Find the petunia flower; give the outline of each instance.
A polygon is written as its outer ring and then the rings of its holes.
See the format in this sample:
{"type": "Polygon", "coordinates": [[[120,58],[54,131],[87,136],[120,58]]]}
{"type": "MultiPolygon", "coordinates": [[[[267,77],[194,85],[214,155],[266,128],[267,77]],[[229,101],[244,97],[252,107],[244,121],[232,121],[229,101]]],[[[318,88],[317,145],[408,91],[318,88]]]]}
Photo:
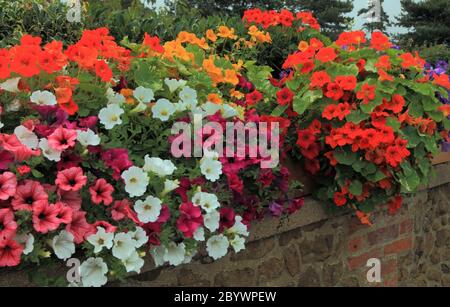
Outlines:
{"type": "Polygon", "coordinates": [[[162,206],[160,205],[162,204],[161,200],[157,198],[152,196],[148,196],[145,200],[146,201],[138,200],[137,200],[134,206],[134,210],[136,211],[138,215],[138,219],[143,223],[145,223],[156,222],[160,214],[162,206]]]}
{"type": "Polygon", "coordinates": [[[77,132],[74,130],[66,129],[62,127],[58,127],[52,134],[48,136],[48,145],[53,149],[61,152],[65,150],[74,146],[75,146],[75,142],[77,138],[77,132]]]}
{"type": "Polygon", "coordinates": [[[66,191],[77,191],[81,189],[87,182],[87,177],[83,174],[83,170],[79,167],[71,167],[71,168],[63,170],[58,173],[56,178],[55,183],[59,189],[66,191]]]}
{"type": "Polygon", "coordinates": [[[60,259],[65,260],[71,257],[75,252],[74,236],[69,232],[62,230],[61,232],[52,239],[52,247],[56,256],[60,259]]]}
{"type": "Polygon", "coordinates": [[[108,267],[101,257],[96,258],[92,257],[82,263],[80,267],[80,273],[82,281],[83,286],[88,287],[99,287],[104,285],[107,283],[108,279],[106,275],[108,271],[108,267]]]}
{"type": "Polygon", "coordinates": [[[228,239],[223,235],[221,233],[220,235],[216,235],[209,238],[206,244],[206,248],[209,256],[216,260],[226,255],[228,251],[229,243],[228,239]]]}
{"type": "Polygon", "coordinates": [[[15,174],[11,172],[5,172],[1,174],[0,175],[0,200],[6,200],[15,195],[16,190],[17,186],[17,179],[15,174]]]}
{"type": "Polygon", "coordinates": [[[99,204],[103,202],[103,204],[107,206],[111,204],[113,201],[112,194],[114,191],[114,189],[112,185],[108,183],[105,179],[101,178],[97,180],[93,186],[89,187],[89,191],[91,196],[91,201],[95,204],[99,204]]]}

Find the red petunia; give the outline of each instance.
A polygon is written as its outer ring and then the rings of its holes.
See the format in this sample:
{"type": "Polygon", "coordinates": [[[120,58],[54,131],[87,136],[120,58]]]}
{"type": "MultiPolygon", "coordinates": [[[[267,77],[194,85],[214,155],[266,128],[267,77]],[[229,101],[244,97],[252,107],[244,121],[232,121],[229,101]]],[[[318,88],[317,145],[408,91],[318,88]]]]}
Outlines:
{"type": "Polygon", "coordinates": [[[89,188],[89,190],[91,197],[91,201],[95,204],[99,204],[103,202],[106,206],[110,205],[113,201],[112,194],[114,191],[114,189],[112,185],[108,183],[105,179],[101,178],[96,181],[94,185],[89,188]]]}
{"type": "Polygon", "coordinates": [[[16,266],[20,264],[20,259],[24,248],[14,240],[10,240],[0,245],[0,267],[9,267],[16,266]]]}
{"type": "Polygon", "coordinates": [[[52,205],[47,202],[42,202],[37,204],[33,205],[32,211],[33,215],[32,218],[33,222],[33,226],[36,231],[44,234],[57,229],[61,223],[60,219],[58,217],[59,210],[56,206],[52,205]]]}
{"type": "Polygon", "coordinates": [[[283,89],[277,92],[277,99],[279,104],[282,105],[289,105],[293,102],[294,94],[289,88],[285,87],[283,89]]]}
{"type": "Polygon", "coordinates": [[[0,175],[0,200],[6,200],[8,199],[15,194],[17,185],[17,181],[16,176],[14,173],[10,172],[5,172],[1,174],[0,175]]]}
{"type": "Polygon", "coordinates": [[[326,62],[333,61],[337,56],[334,49],[330,47],[326,47],[321,49],[320,49],[317,53],[315,58],[320,61],[322,62],[326,62]]]}
{"type": "Polygon", "coordinates": [[[246,95],[246,104],[249,105],[253,105],[258,103],[259,102],[263,99],[263,95],[262,93],[255,89],[254,91],[246,95]]]}
{"type": "Polygon", "coordinates": [[[317,87],[321,88],[328,83],[332,82],[330,77],[326,71],[317,71],[319,72],[314,72],[311,77],[310,86],[311,88],[315,88],[317,87]]]}
{"type": "Polygon", "coordinates": [[[158,53],[162,53],[164,52],[164,48],[160,45],[160,40],[158,36],[150,37],[149,34],[145,33],[144,34],[144,38],[143,45],[150,47],[150,49],[158,53]]]}
{"type": "Polygon", "coordinates": [[[297,133],[298,138],[296,144],[301,148],[307,149],[305,148],[307,148],[316,141],[316,138],[314,134],[308,129],[304,130],[298,130],[297,133]]]}
{"type": "Polygon", "coordinates": [[[194,206],[191,202],[187,202],[182,204],[179,209],[180,215],[177,221],[177,229],[183,233],[186,238],[192,238],[194,233],[203,223],[203,219],[200,207],[194,206]]]}
{"type": "Polygon", "coordinates": [[[344,193],[340,192],[335,192],[334,195],[333,199],[335,204],[339,207],[344,206],[347,202],[347,200],[344,193]]]}

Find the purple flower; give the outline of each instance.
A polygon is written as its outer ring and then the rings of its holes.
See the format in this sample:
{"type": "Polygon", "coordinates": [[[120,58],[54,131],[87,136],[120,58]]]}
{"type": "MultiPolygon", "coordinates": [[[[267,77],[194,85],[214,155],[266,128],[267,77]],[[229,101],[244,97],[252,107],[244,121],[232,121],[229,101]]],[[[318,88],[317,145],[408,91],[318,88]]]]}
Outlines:
{"type": "Polygon", "coordinates": [[[442,146],[442,152],[450,152],[450,142],[443,142],[441,146],[442,146]]]}
{"type": "Polygon", "coordinates": [[[275,202],[272,202],[269,206],[269,210],[272,216],[279,217],[283,212],[283,206],[275,202]]]}

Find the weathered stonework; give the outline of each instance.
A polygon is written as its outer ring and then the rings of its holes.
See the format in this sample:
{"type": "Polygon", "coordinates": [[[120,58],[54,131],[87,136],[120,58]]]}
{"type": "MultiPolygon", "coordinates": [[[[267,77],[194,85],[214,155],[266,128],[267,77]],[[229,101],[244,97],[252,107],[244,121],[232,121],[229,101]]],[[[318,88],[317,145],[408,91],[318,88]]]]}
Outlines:
{"type": "MultiPolygon", "coordinates": [[[[252,227],[252,235],[247,245],[247,249],[237,254],[231,253],[218,261],[214,261],[203,252],[190,264],[177,267],[154,268],[147,266],[144,273],[131,277],[125,282],[112,282],[110,286],[235,286],[239,287],[254,286],[450,286],[450,163],[435,166],[439,174],[429,187],[406,200],[403,208],[396,215],[390,216],[384,209],[374,213],[376,221],[373,227],[362,226],[357,219],[348,215],[336,216],[327,216],[322,209],[322,205],[308,198],[304,207],[281,226],[273,220],[264,221],[252,227]],[[367,270],[366,264],[368,259],[373,257],[381,259],[382,283],[369,283],[366,278],[367,270]]],[[[17,273],[4,274],[0,273],[0,286],[26,284],[23,273],[17,277],[17,273]]]]}

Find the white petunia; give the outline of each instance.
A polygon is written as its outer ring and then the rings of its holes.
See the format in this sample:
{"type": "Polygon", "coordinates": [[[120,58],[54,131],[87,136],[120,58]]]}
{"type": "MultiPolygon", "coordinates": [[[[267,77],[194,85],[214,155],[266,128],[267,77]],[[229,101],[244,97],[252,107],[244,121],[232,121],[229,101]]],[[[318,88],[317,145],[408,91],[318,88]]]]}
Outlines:
{"type": "Polygon", "coordinates": [[[228,240],[224,235],[220,234],[216,235],[209,238],[206,244],[207,250],[209,256],[216,260],[226,255],[228,251],[229,244],[228,240]]]}
{"type": "Polygon", "coordinates": [[[242,250],[245,249],[245,239],[239,236],[235,236],[230,242],[230,244],[233,248],[236,253],[237,253],[242,250]]]}
{"type": "Polygon", "coordinates": [[[165,262],[164,258],[165,252],[166,250],[164,246],[160,245],[160,246],[153,247],[150,251],[150,253],[152,256],[156,267],[162,266],[165,262]]]}
{"type": "Polygon", "coordinates": [[[231,105],[224,104],[223,107],[222,114],[224,118],[228,118],[233,117],[238,115],[239,113],[236,109],[230,106],[231,105]]]}
{"type": "Polygon", "coordinates": [[[246,225],[242,223],[242,217],[237,215],[235,218],[235,223],[231,228],[227,230],[227,233],[244,236],[248,236],[249,235],[247,226],[246,225]]]}
{"type": "Polygon", "coordinates": [[[191,250],[186,250],[185,253],[185,257],[183,261],[183,264],[187,264],[191,262],[193,258],[196,254],[197,253],[196,249],[189,249],[191,250]]]}
{"type": "Polygon", "coordinates": [[[162,194],[164,195],[176,189],[180,186],[180,184],[179,180],[174,180],[166,179],[164,183],[164,188],[162,194]]]}
{"type": "Polygon", "coordinates": [[[44,138],[39,141],[39,148],[41,149],[42,153],[47,159],[51,161],[58,162],[61,160],[61,152],[53,149],[50,145],[49,147],[48,140],[45,138],[44,138]]]}
{"type": "Polygon", "coordinates": [[[0,129],[4,127],[4,125],[0,120],[0,129]]]}
{"type": "Polygon", "coordinates": [[[216,114],[217,112],[222,110],[222,105],[207,101],[206,103],[201,106],[204,111],[206,116],[210,116],[216,114]]]}
{"type": "Polygon", "coordinates": [[[168,87],[170,92],[172,93],[176,91],[178,89],[185,86],[187,82],[188,81],[183,80],[179,80],[166,78],[165,77],[164,81],[167,86],[168,87]]]}
{"type": "Polygon", "coordinates": [[[54,237],[52,241],[52,247],[54,251],[56,256],[60,259],[65,260],[71,257],[75,252],[74,236],[69,232],[62,230],[59,234],[54,237]]]}
{"type": "Polygon", "coordinates": [[[162,207],[161,205],[162,203],[160,199],[152,196],[148,196],[145,200],[146,201],[139,200],[135,202],[134,209],[137,212],[139,221],[143,223],[155,222],[158,218],[160,214],[162,207]]]}
{"type": "Polygon", "coordinates": [[[105,285],[107,282],[107,276],[108,268],[106,264],[101,257],[96,258],[92,257],[82,263],[80,267],[80,274],[82,281],[83,286],[88,287],[99,287],[105,285]]]}
{"type": "Polygon", "coordinates": [[[207,179],[212,182],[213,182],[217,181],[222,173],[222,165],[220,161],[210,158],[203,158],[200,163],[200,166],[201,172],[205,177],[207,179]]]}
{"type": "Polygon", "coordinates": [[[212,232],[216,231],[219,228],[220,214],[218,211],[213,211],[204,215],[203,216],[204,222],[204,226],[210,230],[212,232]]]}
{"type": "Polygon", "coordinates": [[[145,159],[145,163],[143,169],[147,172],[151,172],[161,177],[172,175],[175,170],[177,169],[175,165],[169,160],[165,160],[155,157],[150,157],[147,155],[143,158],[145,159]]]}
{"type": "Polygon", "coordinates": [[[88,238],[87,236],[87,241],[94,246],[94,253],[100,253],[105,246],[107,249],[111,249],[113,245],[114,233],[107,233],[103,227],[97,227],[97,233],[89,236],[88,238]]]}
{"type": "Polygon", "coordinates": [[[168,121],[170,117],[174,114],[176,110],[176,106],[168,100],[163,98],[164,99],[159,99],[156,103],[152,108],[152,110],[153,118],[158,119],[162,121],[168,121]]]}
{"type": "Polygon", "coordinates": [[[95,146],[99,145],[101,140],[99,136],[93,131],[90,129],[85,130],[87,131],[79,130],[77,132],[77,139],[80,144],[86,147],[89,146],[95,146]]]}
{"type": "Polygon", "coordinates": [[[122,124],[121,116],[124,112],[124,110],[117,105],[115,104],[111,104],[107,106],[107,107],[100,110],[98,117],[99,118],[101,123],[105,126],[105,129],[112,129],[114,126],[122,124]]]}
{"type": "Polygon", "coordinates": [[[9,79],[2,83],[0,83],[0,89],[9,92],[16,93],[20,92],[18,86],[20,79],[20,77],[16,77],[18,78],[13,78],[9,79]]]}
{"type": "Polygon", "coordinates": [[[197,241],[203,241],[205,240],[204,229],[203,227],[198,227],[195,232],[194,231],[193,238],[197,241]]]}
{"type": "Polygon", "coordinates": [[[117,258],[123,260],[127,258],[135,251],[135,247],[136,243],[133,239],[132,234],[128,233],[119,233],[115,235],[114,239],[114,243],[112,249],[112,255],[117,258]]]}
{"type": "Polygon", "coordinates": [[[146,172],[145,173],[142,169],[135,166],[132,166],[127,170],[123,172],[121,176],[125,183],[125,189],[131,197],[137,197],[142,196],[146,192],[149,181],[149,178],[146,172]]]}
{"type": "Polygon", "coordinates": [[[165,253],[163,258],[165,262],[166,260],[170,265],[174,265],[175,266],[180,264],[184,262],[185,256],[185,244],[183,243],[176,244],[175,242],[170,242],[166,248],[165,253]]]}
{"type": "Polygon", "coordinates": [[[125,267],[127,272],[133,272],[140,273],[140,271],[144,264],[144,260],[140,257],[136,251],[134,251],[130,256],[123,260],[122,261],[125,267]]]}
{"type": "Polygon", "coordinates": [[[28,234],[26,234],[16,235],[15,239],[19,244],[24,245],[23,254],[26,255],[30,254],[33,251],[34,247],[34,243],[35,239],[33,235],[30,233],[28,234]]]}
{"type": "Polygon", "coordinates": [[[30,97],[30,101],[38,105],[44,105],[48,106],[57,104],[57,100],[55,95],[52,93],[48,91],[38,91],[40,90],[33,92],[30,97]]]}
{"type": "Polygon", "coordinates": [[[24,145],[32,149],[36,149],[38,147],[39,141],[37,135],[30,130],[24,126],[20,125],[21,126],[17,126],[14,130],[14,133],[20,142],[24,145]]]}
{"type": "Polygon", "coordinates": [[[179,96],[181,102],[188,106],[188,108],[189,110],[196,106],[198,102],[197,99],[197,91],[196,91],[188,86],[186,86],[180,91],[179,96]]]}
{"type": "Polygon", "coordinates": [[[139,86],[133,91],[133,95],[139,102],[143,103],[147,103],[151,102],[154,98],[154,93],[152,89],[139,86]]]}
{"type": "Polygon", "coordinates": [[[132,238],[136,243],[135,247],[138,248],[142,246],[148,242],[148,237],[144,229],[138,226],[137,226],[135,231],[130,233],[132,236],[132,238]]]}
{"type": "Polygon", "coordinates": [[[195,205],[200,206],[207,212],[211,212],[216,210],[220,205],[218,201],[218,199],[216,195],[210,193],[198,192],[193,196],[192,201],[195,205]]]}
{"type": "Polygon", "coordinates": [[[119,93],[115,93],[112,89],[109,88],[110,92],[107,92],[108,105],[109,104],[121,105],[123,104],[127,101],[126,100],[125,96],[119,93]]]}

